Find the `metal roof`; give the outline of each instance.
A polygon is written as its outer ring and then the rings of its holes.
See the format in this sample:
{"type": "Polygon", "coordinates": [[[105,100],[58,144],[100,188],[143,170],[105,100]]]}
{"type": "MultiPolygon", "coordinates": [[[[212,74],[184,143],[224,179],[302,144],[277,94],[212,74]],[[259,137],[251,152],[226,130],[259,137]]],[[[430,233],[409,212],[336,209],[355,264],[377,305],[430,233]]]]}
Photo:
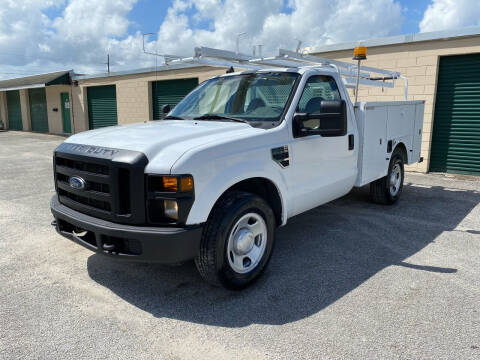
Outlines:
{"type": "MultiPolygon", "coordinates": [[[[384,46],[388,45],[403,44],[436,40],[448,40],[455,38],[478,36],[480,35],[480,26],[470,27],[457,29],[440,31],[411,34],[388,37],[372,39],[361,41],[362,45],[369,47],[384,46]]],[[[354,42],[349,42],[327,45],[308,47],[304,49],[308,53],[321,53],[353,49],[354,47],[358,46],[359,41],[354,42]]]]}
{"type": "Polygon", "coordinates": [[[206,65],[190,64],[174,64],[170,65],[163,65],[155,67],[135,69],[117,72],[103,73],[88,75],[75,75],[72,80],[83,80],[99,78],[105,78],[110,77],[131,75],[138,74],[156,72],[160,72],[164,71],[181,69],[185,68],[189,68],[202,67],[206,65]]]}
{"type": "Polygon", "coordinates": [[[70,77],[74,70],[65,70],[57,72],[41,74],[18,78],[9,79],[0,81],[0,91],[10,90],[14,90],[30,88],[37,88],[51,85],[70,84],[70,77]]]}

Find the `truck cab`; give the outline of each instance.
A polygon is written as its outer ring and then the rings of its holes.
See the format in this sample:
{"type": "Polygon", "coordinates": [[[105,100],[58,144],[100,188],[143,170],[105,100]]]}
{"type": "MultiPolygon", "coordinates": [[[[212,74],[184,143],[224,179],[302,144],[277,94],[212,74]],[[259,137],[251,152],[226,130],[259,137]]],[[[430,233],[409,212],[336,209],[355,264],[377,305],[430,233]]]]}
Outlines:
{"type": "Polygon", "coordinates": [[[275,240],[275,231],[291,217],[345,195],[355,186],[370,184],[373,201],[384,204],[394,204],[401,195],[405,165],[419,161],[423,102],[374,103],[352,103],[340,71],[334,66],[302,67],[292,68],[279,66],[225,74],[205,81],[184,98],[163,120],[124,126],[109,127],[73,135],[54,151],[54,167],[56,194],[50,203],[56,229],[62,235],[102,255],[132,261],[176,263],[194,259],[200,274],[210,283],[233,289],[245,288],[257,278],[268,264],[275,240]]]}

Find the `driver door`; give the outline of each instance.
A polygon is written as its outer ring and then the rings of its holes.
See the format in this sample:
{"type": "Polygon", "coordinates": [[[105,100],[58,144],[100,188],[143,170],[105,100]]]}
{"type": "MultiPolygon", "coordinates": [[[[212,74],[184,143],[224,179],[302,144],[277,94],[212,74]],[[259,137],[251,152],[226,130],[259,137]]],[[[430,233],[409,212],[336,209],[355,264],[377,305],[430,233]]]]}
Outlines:
{"type": "MultiPolygon", "coordinates": [[[[349,136],[353,134],[353,125],[351,119],[348,119],[348,127],[347,134],[342,136],[329,136],[313,135],[298,137],[294,136],[291,146],[291,158],[288,182],[289,189],[293,194],[294,214],[300,213],[342,196],[350,191],[354,184],[357,175],[356,152],[349,145],[349,136]]],[[[341,100],[340,92],[334,78],[330,76],[320,75],[312,75],[305,84],[301,98],[297,106],[296,112],[305,113],[319,113],[321,100],[341,100]]],[[[305,123],[304,125],[313,129],[318,125],[318,120],[312,120],[305,123]]]]}

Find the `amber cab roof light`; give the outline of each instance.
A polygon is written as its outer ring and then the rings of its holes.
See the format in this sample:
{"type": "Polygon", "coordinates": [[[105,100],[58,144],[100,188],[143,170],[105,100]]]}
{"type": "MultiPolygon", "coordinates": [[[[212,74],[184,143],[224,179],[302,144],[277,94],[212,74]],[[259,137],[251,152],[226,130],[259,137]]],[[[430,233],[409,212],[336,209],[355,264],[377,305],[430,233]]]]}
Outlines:
{"type": "Polygon", "coordinates": [[[353,60],[366,60],[367,56],[367,48],[364,46],[358,46],[354,48],[354,55],[353,60]]]}

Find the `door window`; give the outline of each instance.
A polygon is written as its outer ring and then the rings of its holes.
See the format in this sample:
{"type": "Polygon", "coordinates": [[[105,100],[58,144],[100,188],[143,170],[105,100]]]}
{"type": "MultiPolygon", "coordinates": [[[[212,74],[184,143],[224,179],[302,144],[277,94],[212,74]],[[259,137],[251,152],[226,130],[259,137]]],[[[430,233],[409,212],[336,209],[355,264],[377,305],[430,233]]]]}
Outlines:
{"type": "Polygon", "coordinates": [[[336,82],[331,76],[315,75],[310,77],[305,85],[302,96],[297,107],[297,112],[310,113],[320,113],[320,102],[323,100],[340,100],[341,98],[336,82]]]}
{"type": "MultiPolygon", "coordinates": [[[[336,83],[332,77],[323,75],[314,75],[309,78],[306,83],[296,111],[300,113],[320,113],[320,105],[322,100],[342,100],[336,83]]],[[[310,129],[318,129],[320,125],[320,119],[310,119],[303,123],[304,127],[310,129]]]]}

